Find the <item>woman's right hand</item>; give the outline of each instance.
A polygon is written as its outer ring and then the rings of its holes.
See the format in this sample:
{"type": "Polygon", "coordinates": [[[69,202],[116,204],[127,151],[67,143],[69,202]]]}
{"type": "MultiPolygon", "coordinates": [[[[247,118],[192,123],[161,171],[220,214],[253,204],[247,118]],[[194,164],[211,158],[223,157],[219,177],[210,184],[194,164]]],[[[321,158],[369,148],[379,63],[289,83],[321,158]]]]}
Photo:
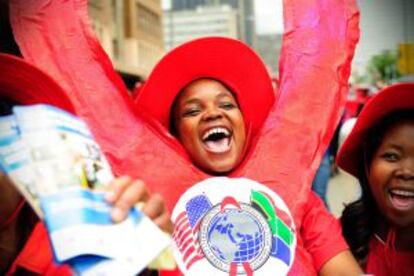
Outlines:
{"type": "Polygon", "coordinates": [[[134,180],[127,176],[123,176],[115,179],[110,183],[106,198],[109,204],[113,204],[112,217],[116,223],[125,219],[130,209],[136,204],[143,203],[142,211],[147,216],[161,229],[165,232],[172,234],[173,228],[173,224],[171,220],[170,215],[167,210],[163,198],[158,194],[151,193],[148,189],[144,182],[138,179],[134,180]]]}

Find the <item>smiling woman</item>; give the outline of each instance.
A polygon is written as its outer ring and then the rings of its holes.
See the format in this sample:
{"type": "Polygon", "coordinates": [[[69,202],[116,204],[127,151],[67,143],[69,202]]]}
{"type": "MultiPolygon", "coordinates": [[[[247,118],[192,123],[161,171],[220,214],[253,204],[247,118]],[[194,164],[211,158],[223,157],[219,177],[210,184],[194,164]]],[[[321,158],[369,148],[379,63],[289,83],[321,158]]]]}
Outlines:
{"type": "MultiPolygon", "coordinates": [[[[380,210],[390,221],[390,222],[398,227],[404,227],[408,226],[414,222],[414,141],[414,109],[412,110],[407,110],[391,114],[380,128],[384,133],[375,137],[382,137],[380,145],[374,153],[372,160],[368,169],[368,180],[374,198],[380,210]]],[[[406,246],[406,243],[401,246],[406,246]]]]}
{"type": "Polygon", "coordinates": [[[414,205],[414,83],[396,85],[386,88],[372,99],[362,111],[355,127],[345,142],[338,155],[338,164],[341,168],[357,177],[360,181],[362,189],[362,197],[345,208],[342,218],[343,232],[355,256],[364,266],[367,273],[378,275],[413,275],[414,269],[414,205]]]}
{"type": "MultiPolygon", "coordinates": [[[[207,174],[207,178],[218,175],[233,178],[237,181],[238,177],[248,177],[239,172],[245,169],[260,137],[261,128],[275,101],[275,94],[268,72],[259,57],[246,45],[236,40],[216,37],[208,37],[191,41],[180,46],[168,53],[158,64],[149,77],[136,100],[138,111],[152,117],[154,126],[161,124],[160,132],[168,131],[173,137],[165,136],[171,143],[178,142],[182,154],[188,156],[194,166],[207,174]],[[156,92],[158,101],[153,101],[156,92]]],[[[256,231],[260,224],[249,215],[243,216],[244,204],[252,200],[251,191],[265,189],[262,183],[249,184],[242,182],[232,185],[229,178],[210,178],[211,181],[193,183],[192,187],[182,194],[171,214],[175,223],[174,233],[176,248],[176,260],[182,272],[187,275],[224,275],[222,271],[231,275],[236,271],[247,273],[254,270],[259,274],[266,275],[271,271],[279,271],[282,275],[291,268],[292,274],[306,274],[305,270],[314,272],[318,271],[323,275],[330,275],[342,270],[349,275],[359,274],[359,270],[340,234],[339,224],[324,208],[321,202],[312,194],[307,197],[301,230],[296,233],[301,241],[297,243],[299,253],[295,253],[296,239],[293,235],[286,239],[286,250],[280,249],[281,243],[276,246],[277,240],[276,228],[281,226],[288,233],[295,233],[289,209],[286,209],[286,218],[278,227],[271,222],[274,232],[256,231]],[[187,215],[194,232],[207,231],[212,234],[216,225],[219,233],[226,234],[230,238],[209,235],[204,237],[213,245],[211,250],[197,234],[193,242],[203,247],[203,252],[199,253],[192,252],[186,229],[181,223],[187,215]],[[217,199],[220,203],[222,218],[207,225],[202,217],[209,215],[217,199]],[[255,244],[260,244],[262,233],[265,240],[263,247],[257,246],[257,252],[253,254],[254,248],[249,249],[250,256],[242,250],[249,244],[241,245],[249,237],[255,237],[255,244]],[[236,206],[237,226],[228,224],[226,209],[228,205],[236,206]],[[260,255],[263,260],[258,266],[255,262],[255,257],[260,255]],[[240,252],[234,249],[233,243],[239,242],[240,252]],[[328,235],[329,239],[317,240],[328,235]],[[298,259],[292,262],[293,255],[298,259]],[[328,230],[330,235],[322,234],[328,230]],[[241,233],[249,233],[245,237],[241,233]],[[184,214],[181,208],[185,208],[184,214]],[[217,189],[219,183],[221,188],[217,189]]],[[[269,190],[258,204],[267,211],[266,219],[273,217],[274,203],[278,201],[278,196],[266,197],[274,192],[269,190]]],[[[267,163],[274,157],[269,153],[262,161],[267,163]]],[[[171,181],[168,185],[176,185],[171,181]]]]}
{"type": "Polygon", "coordinates": [[[207,172],[214,174],[219,174],[228,172],[235,168],[241,160],[246,140],[246,133],[244,120],[237,101],[234,95],[224,85],[217,81],[205,78],[194,81],[182,90],[173,106],[174,128],[177,132],[177,136],[195,164],[207,172]]]}

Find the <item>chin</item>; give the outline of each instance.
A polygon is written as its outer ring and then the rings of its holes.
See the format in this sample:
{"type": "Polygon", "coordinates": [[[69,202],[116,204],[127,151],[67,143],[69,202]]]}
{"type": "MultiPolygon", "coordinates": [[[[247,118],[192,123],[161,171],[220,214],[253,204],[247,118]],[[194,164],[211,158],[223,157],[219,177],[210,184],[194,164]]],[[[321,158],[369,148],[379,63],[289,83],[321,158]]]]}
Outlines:
{"type": "Polygon", "coordinates": [[[220,175],[224,175],[230,172],[234,169],[236,168],[237,164],[236,162],[224,162],[220,164],[215,164],[211,166],[207,165],[205,166],[205,170],[211,174],[220,175]]]}
{"type": "Polygon", "coordinates": [[[411,216],[411,218],[405,217],[397,217],[394,216],[390,218],[389,216],[388,220],[396,227],[399,228],[414,227],[414,220],[411,216]]]}

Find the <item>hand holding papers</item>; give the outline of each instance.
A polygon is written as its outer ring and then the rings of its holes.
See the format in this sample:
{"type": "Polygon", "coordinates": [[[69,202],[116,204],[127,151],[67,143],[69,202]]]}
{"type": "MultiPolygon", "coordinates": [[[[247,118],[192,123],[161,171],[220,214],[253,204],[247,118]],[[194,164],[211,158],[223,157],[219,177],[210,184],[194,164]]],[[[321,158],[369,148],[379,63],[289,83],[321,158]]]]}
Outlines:
{"type": "Polygon", "coordinates": [[[49,232],[56,261],[69,263],[79,274],[96,275],[110,275],[121,270],[128,274],[136,274],[148,265],[169,243],[169,238],[148,218],[137,207],[130,210],[126,219],[119,223],[114,223],[111,214],[113,206],[107,202],[105,192],[113,177],[108,163],[84,123],[74,116],[56,108],[44,105],[36,105],[27,107],[15,107],[12,115],[0,118],[0,161],[1,165],[40,217],[44,219],[49,232]]]}

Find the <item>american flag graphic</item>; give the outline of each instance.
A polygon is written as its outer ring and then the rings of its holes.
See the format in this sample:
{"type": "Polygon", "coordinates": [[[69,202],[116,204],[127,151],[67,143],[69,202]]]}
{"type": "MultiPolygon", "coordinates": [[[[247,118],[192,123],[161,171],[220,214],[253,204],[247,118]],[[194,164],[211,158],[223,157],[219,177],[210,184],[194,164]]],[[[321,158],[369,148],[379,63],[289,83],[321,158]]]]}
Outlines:
{"type": "Polygon", "coordinates": [[[185,206],[185,210],[178,215],[174,223],[174,227],[173,238],[182,256],[183,262],[187,269],[188,269],[197,261],[204,258],[204,255],[199,245],[198,239],[199,225],[202,218],[212,207],[212,205],[208,198],[203,194],[194,197],[187,202],[185,206]]]}

